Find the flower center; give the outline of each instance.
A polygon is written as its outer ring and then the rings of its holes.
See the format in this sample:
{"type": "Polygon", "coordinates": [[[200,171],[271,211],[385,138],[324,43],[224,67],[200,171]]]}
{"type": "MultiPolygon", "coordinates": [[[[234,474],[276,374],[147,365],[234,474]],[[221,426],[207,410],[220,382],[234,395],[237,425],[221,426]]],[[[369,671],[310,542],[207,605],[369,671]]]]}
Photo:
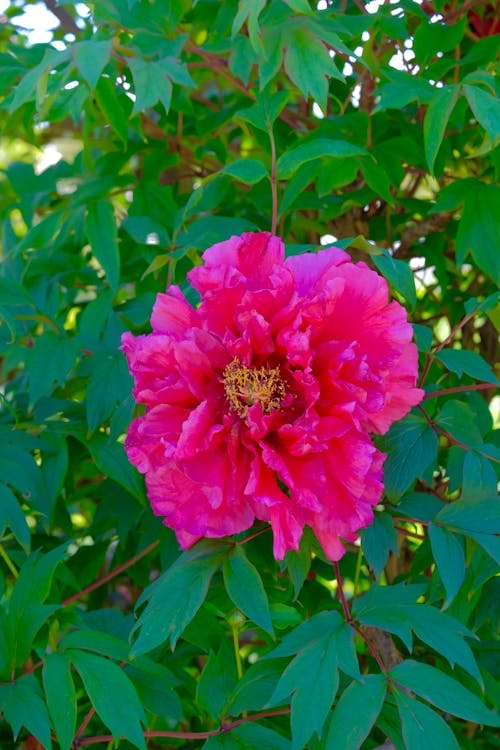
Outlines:
{"type": "Polygon", "coordinates": [[[231,410],[243,418],[247,417],[248,409],[258,402],[261,406],[263,413],[268,414],[279,407],[286,394],[285,385],[278,368],[269,369],[264,367],[258,368],[252,368],[241,363],[238,358],[234,358],[224,369],[222,379],[226,396],[231,410]]]}

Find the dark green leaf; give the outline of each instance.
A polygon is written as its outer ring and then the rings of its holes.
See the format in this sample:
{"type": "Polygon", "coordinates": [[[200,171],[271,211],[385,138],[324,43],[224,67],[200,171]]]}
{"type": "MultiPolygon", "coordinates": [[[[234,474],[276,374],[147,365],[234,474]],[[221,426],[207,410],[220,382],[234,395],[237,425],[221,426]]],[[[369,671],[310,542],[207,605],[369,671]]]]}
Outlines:
{"type": "Polygon", "coordinates": [[[29,553],[31,541],[30,532],[24,513],[16,497],[10,489],[5,484],[0,484],[0,536],[6,524],[8,524],[14,536],[28,554],[29,553]]]}
{"type": "Polygon", "coordinates": [[[323,746],[325,750],[358,750],[368,735],[382,707],[386,692],[386,679],[384,675],[366,675],[361,682],[352,682],[342,694],[332,714],[329,724],[329,728],[323,746]]]}
{"type": "Polygon", "coordinates": [[[388,674],[398,683],[409,689],[441,710],[455,715],[468,721],[494,726],[500,726],[500,717],[486,707],[479,697],[461,685],[457,680],[452,678],[430,665],[407,660],[393,668],[388,674]]]}
{"type": "Polygon", "coordinates": [[[456,85],[450,85],[443,88],[436,88],[426,113],[424,121],[424,135],[426,158],[431,172],[433,172],[435,159],[444,137],[445,129],[454,107],[458,99],[460,91],[460,87],[456,85]]]}
{"type": "Polygon", "coordinates": [[[107,200],[100,200],[89,205],[86,224],[86,232],[94,255],[101,265],[106,273],[107,278],[112,289],[116,288],[119,282],[120,268],[120,259],[117,241],[117,229],[112,204],[107,200]]]}
{"type": "Polygon", "coordinates": [[[500,104],[499,100],[477,85],[464,84],[463,89],[468,102],[474,115],[483,128],[487,131],[492,142],[494,145],[496,141],[500,136],[500,104]]]}
{"type": "Polygon", "coordinates": [[[259,574],[255,567],[249,562],[241,546],[237,545],[224,564],[223,569],[225,586],[230,597],[236,606],[253,621],[273,636],[273,629],[267,596],[259,574]]]}
{"type": "Polygon", "coordinates": [[[465,498],[445,505],[436,517],[436,521],[453,529],[466,533],[470,531],[479,533],[500,534],[500,499],[497,494],[478,498],[465,498]]]}
{"type": "Polygon", "coordinates": [[[444,349],[435,355],[447,368],[461,377],[464,373],[478,380],[490,383],[500,384],[487,362],[477,353],[469,350],[459,349],[444,349]]]}
{"type": "Polygon", "coordinates": [[[434,524],[430,524],[428,529],[432,550],[440,576],[446,592],[446,596],[444,607],[446,608],[456,596],[465,578],[465,554],[463,542],[457,535],[442,528],[434,524]]]}
{"type": "Polygon", "coordinates": [[[399,690],[395,690],[394,694],[401,719],[403,735],[407,750],[460,750],[454,734],[445,721],[440,716],[425,705],[407,695],[399,690]]]}
{"type": "Polygon", "coordinates": [[[10,723],[15,738],[17,738],[20,730],[23,725],[37,738],[46,750],[50,750],[51,746],[50,725],[49,717],[46,706],[42,698],[38,683],[33,675],[25,675],[13,682],[0,685],[0,709],[4,714],[6,721],[10,723]]]}
{"type": "Polygon", "coordinates": [[[217,654],[212,652],[209,656],[198,683],[197,692],[197,700],[200,705],[207,710],[209,715],[214,718],[219,717],[223,710],[229,696],[232,692],[237,682],[237,674],[234,653],[229,640],[223,640],[217,654]]]}
{"type": "Polygon", "coordinates": [[[176,643],[185,628],[191,621],[205,599],[212,576],[221,564],[226,553],[226,549],[223,545],[207,542],[198,545],[194,552],[181,556],[172,567],[155,582],[149,602],[139,620],[140,633],[131,651],[135,656],[151,650],[160,644],[170,639],[171,647],[175,648],[176,643]]]}
{"type": "Polygon", "coordinates": [[[144,750],[146,746],[141,725],[145,720],[143,709],[133,684],[120,667],[109,660],[87,652],[72,651],[67,654],[80,674],[86,691],[93,706],[103,722],[110,730],[116,739],[123,736],[136,746],[144,750]]]}
{"type": "Polygon", "coordinates": [[[282,663],[277,663],[273,661],[258,661],[248,669],[236,686],[225,706],[224,713],[236,716],[243,711],[261,709],[269,702],[283,671],[282,663]]]}
{"type": "Polygon", "coordinates": [[[411,309],[415,308],[417,300],[414,277],[413,273],[410,267],[406,262],[392,258],[388,253],[381,255],[374,255],[373,260],[379,271],[407,301],[411,309]]]}
{"type": "Polygon", "coordinates": [[[300,750],[315,732],[321,737],[323,726],[337,691],[339,678],[337,669],[338,653],[337,632],[334,632],[314,641],[300,651],[285,670],[270,700],[271,705],[281,703],[292,694],[291,708],[292,750],[300,750]],[[307,715],[307,721],[303,720],[307,715]]]}
{"type": "Polygon", "coordinates": [[[361,533],[361,545],[368,563],[374,572],[377,580],[379,580],[386,564],[391,550],[398,555],[398,535],[393,525],[392,519],[388,514],[376,513],[373,522],[365,529],[361,533]]]}
{"type": "Polygon", "coordinates": [[[438,445],[437,436],[423,416],[417,413],[411,413],[393,426],[382,442],[382,449],[388,456],[384,466],[384,478],[385,490],[390,500],[396,500],[403,495],[416,477],[420,477],[435,458],[437,453],[438,445]]]}
{"type": "Polygon", "coordinates": [[[61,750],[71,750],[76,728],[76,718],[77,714],[75,689],[71,673],[71,663],[65,654],[53,653],[46,657],[43,669],[43,681],[48,708],[61,750]]]}

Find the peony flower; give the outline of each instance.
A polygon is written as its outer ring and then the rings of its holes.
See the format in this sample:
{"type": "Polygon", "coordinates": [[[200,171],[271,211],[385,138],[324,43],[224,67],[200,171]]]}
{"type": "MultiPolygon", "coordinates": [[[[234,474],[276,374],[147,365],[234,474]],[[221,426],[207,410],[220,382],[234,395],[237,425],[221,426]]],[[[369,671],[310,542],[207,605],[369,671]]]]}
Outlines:
{"type": "Polygon", "coordinates": [[[352,263],[346,253],[336,247],[285,259],[282,240],[267,233],[249,233],[212,246],[203,255],[204,264],[191,270],[187,277],[202,299],[194,310],[176,285],[157,297],[151,319],[152,333],[136,337],[126,332],[121,340],[135,384],[134,399],[146,405],[146,413],[132,421],[125,444],[129,460],[144,474],[153,510],[174,530],[183,549],[202,537],[219,537],[245,531],[257,518],[272,524],[275,558],[282,559],[288,550],[297,549],[305,524],[312,528],[330,559],[338,560],[344,552],[342,540],[354,540],[358,530],[370,523],[383,490],[382,475],[384,456],[373,444],[369,433],[382,434],[421,400],[423,393],[416,387],[417,353],[404,309],[395,301],[389,302],[387,282],[363,263],[352,263]]]}

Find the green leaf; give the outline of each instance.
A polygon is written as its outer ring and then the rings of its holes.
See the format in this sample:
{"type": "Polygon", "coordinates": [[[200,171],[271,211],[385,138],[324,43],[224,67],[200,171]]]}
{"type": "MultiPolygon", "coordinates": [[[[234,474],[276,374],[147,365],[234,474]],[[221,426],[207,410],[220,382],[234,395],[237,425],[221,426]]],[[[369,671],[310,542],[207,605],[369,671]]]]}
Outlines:
{"type": "Polygon", "coordinates": [[[386,564],[391,550],[397,555],[399,553],[398,546],[398,534],[394,528],[391,516],[387,514],[380,513],[376,513],[372,523],[360,532],[362,549],[369,565],[375,573],[375,578],[379,580],[386,564]]]}
{"type": "Polygon", "coordinates": [[[249,122],[257,128],[265,132],[271,127],[285,106],[289,98],[289,92],[282,90],[274,92],[267,89],[261,92],[261,96],[258,100],[255,105],[237,112],[237,116],[249,122]]]}
{"type": "Polygon", "coordinates": [[[491,252],[491,248],[500,246],[500,225],[496,219],[496,213],[500,198],[500,187],[496,185],[484,184],[477,180],[471,180],[469,183],[456,240],[457,252],[457,262],[462,264],[469,251],[478,265],[478,266],[494,280],[496,284],[500,286],[500,253],[491,252]]]}
{"type": "Polygon", "coordinates": [[[381,441],[382,449],[388,456],[384,466],[384,483],[387,496],[392,500],[396,500],[404,494],[416,477],[421,477],[436,456],[438,447],[438,437],[422,415],[418,413],[411,413],[395,424],[381,441]]]}
{"type": "Polygon", "coordinates": [[[491,495],[482,497],[463,498],[445,505],[436,517],[434,521],[461,532],[473,532],[491,534],[500,534],[500,499],[496,493],[491,495]]]}
{"type": "Polygon", "coordinates": [[[330,634],[334,631],[339,631],[343,624],[343,620],[337,611],[325,611],[316,614],[296,627],[291,631],[285,635],[280,644],[263,658],[276,658],[284,656],[291,656],[309,644],[330,634]]]}
{"type": "Polygon", "coordinates": [[[318,159],[338,158],[351,157],[368,154],[363,148],[344,140],[338,140],[323,138],[317,138],[306,142],[300,142],[282,155],[278,160],[276,167],[277,171],[277,175],[279,179],[286,179],[291,177],[302,164],[318,159]]]}
{"type": "Polygon", "coordinates": [[[262,53],[262,44],[259,37],[259,28],[258,19],[261,12],[266,4],[266,0],[239,0],[238,11],[234,18],[231,31],[231,37],[233,40],[247,19],[249,36],[252,46],[256,52],[262,53]]]}
{"type": "Polygon", "coordinates": [[[301,750],[315,731],[321,737],[323,726],[338,688],[338,653],[337,632],[334,631],[312,642],[300,651],[285,670],[270,700],[270,705],[282,703],[291,693],[291,725],[293,750],[301,750]]]}
{"type": "MultiPolygon", "coordinates": [[[[227,546],[207,540],[181,556],[172,567],[154,583],[149,601],[137,624],[135,629],[140,628],[140,633],[131,651],[135,656],[149,651],[169,639],[173,650],[185,628],[191,621],[205,599],[212,576],[219,567],[226,554],[227,546]]],[[[148,589],[138,603],[141,604],[148,595],[148,589]]]]}
{"type": "Polygon", "coordinates": [[[449,433],[454,438],[460,442],[468,446],[477,446],[482,444],[482,439],[477,422],[477,416],[469,405],[460,401],[449,399],[444,405],[437,415],[434,420],[439,427],[449,433]]]}
{"type": "Polygon", "coordinates": [[[79,344],[75,337],[71,339],[61,334],[49,330],[36,338],[34,345],[27,358],[29,363],[29,387],[31,400],[34,404],[42,397],[50,394],[55,385],[62,385],[66,380],[68,375],[75,363],[79,349],[79,344]]]}
{"type": "Polygon", "coordinates": [[[119,283],[120,271],[120,258],[117,240],[117,231],[113,208],[108,200],[103,199],[89,204],[86,223],[86,232],[94,255],[106,273],[108,281],[112,289],[116,289],[119,283]]]}
{"type": "Polygon", "coordinates": [[[413,273],[408,263],[395,259],[386,252],[382,255],[372,255],[373,261],[380,272],[406,300],[412,310],[415,308],[417,300],[414,277],[413,273]]]}
{"type": "Polygon", "coordinates": [[[434,524],[430,524],[428,530],[433,555],[442,581],[446,592],[446,596],[444,604],[444,608],[448,607],[458,592],[465,578],[465,553],[462,540],[455,534],[434,524]]]}
{"type": "Polygon", "coordinates": [[[500,717],[486,707],[479,697],[464,687],[457,681],[432,666],[410,660],[407,660],[393,668],[388,674],[397,682],[431,703],[441,710],[452,714],[468,721],[494,726],[500,726],[500,717]]]}
{"type": "Polygon", "coordinates": [[[107,440],[104,434],[96,432],[88,443],[88,447],[92,457],[100,471],[114,480],[142,503],[144,503],[144,490],[142,480],[137,472],[132,466],[128,460],[122,443],[107,440]]]}
{"type": "Polygon", "coordinates": [[[46,657],[43,668],[43,682],[48,708],[61,750],[71,750],[76,728],[76,719],[77,715],[75,690],[71,672],[71,663],[65,654],[53,653],[46,657]]]}
{"type": "Polygon", "coordinates": [[[428,107],[424,120],[424,132],[425,152],[430,171],[433,173],[435,159],[442,142],[447,124],[452,112],[459,97],[460,89],[459,85],[449,85],[445,87],[435,89],[432,99],[428,107]]]}
{"type": "Polygon", "coordinates": [[[481,125],[487,131],[493,145],[500,136],[500,100],[478,86],[468,84],[464,84],[463,89],[470,107],[475,117],[481,125]]]}
{"type": "Polygon", "coordinates": [[[449,370],[455,373],[460,377],[465,373],[473,378],[490,383],[500,384],[500,382],[496,377],[488,364],[480,355],[473,351],[462,349],[444,349],[435,355],[449,370]]]}
{"type": "Polygon", "coordinates": [[[95,92],[95,97],[100,108],[111,128],[118,136],[126,148],[128,140],[128,117],[133,104],[126,96],[120,97],[117,92],[116,86],[112,79],[105,77],[100,77],[95,92]]]}
{"type": "Polygon", "coordinates": [[[459,745],[452,731],[444,720],[427,706],[408,696],[399,690],[393,690],[401,719],[403,735],[407,750],[459,750],[459,745]]]}
{"type": "Polygon", "coordinates": [[[0,483],[0,537],[7,523],[8,524],[14,536],[27,553],[29,553],[31,540],[30,532],[25,515],[15,495],[6,485],[0,483]]]}
{"type": "Polygon", "coordinates": [[[215,718],[220,717],[229,696],[233,690],[238,680],[234,654],[229,640],[223,640],[217,654],[211,652],[198,682],[197,693],[197,700],[200,705],[207,710],[210,717],[215,718]]]}
{"type": "Polygon", "coordinates": [[[209,738],[203,746],[203,750],[290,750],[291,746],[289,740],[267,727],[262,726],[254,722],[249,722],[240,725],[228,731],[209,738]]]}
{"type": "Polygon", "coordinates": [[[489,497],[495,497],[497,493],[497,485],[498,481],[496,472],[492,462],[482,455],[471,450],[466,452],[463,463],[463,475],[462,498],[472,498],[479,500],[489,497]]]}
{"type": "Polygon", "coordinates": [[[287,37],[284,59],[285,71],[291,80],[299,89],[306,99],[310,95],[319,105],[324,113],[326,109],[328,92],[328,80],[327,76],[332,75],[342,78],[326,48],[309,29],[304,26],[293,29],[287,37]]]}
{"type": "Polygon", "coordinates": [[[223,565],[224,582],[227,592],[234,603],[242,612],[272,636],[274,633],[269,606],[268,598],[258,571],[248,560],[241,546],[237,545],[223,565]]]}
{"type": "Polygon", "coordinates": [[[88,84],[91,90],[94,90],[101,74],[110,59],[111,49],[112,44],[111,39],[104,41],[87,40],[77,42],[71,46],[71,55],[77,68],[79,73],[88,84]]]}
{"type": "Polygon", "coordinates": [[[36,737],[46,750],[50,750],[51,746],[50,725],[49,716],[37,681],[33,675],[26,675],[10,683],[0,684],[0,712],[3,712],[5,719],[11,726],[14,737],[16,739],[23,724],[28,731],[36,737]]]}
{"type": "Polygon", "coordinates": [[[229,698],[224,709],[225,714],[237,716],[243,711],[262,709],[270,701],[283,672],[283,667],[281,662],[259,660],[246,671],[229,698]]]}
{"type": "Polygon", "coordinates": [[[146,748],[141,722],[145,722],[144,712],[136,691],[131,681],[119,667],[108,659],[87,652],[71,651],[68,655],[81,677],[88,696],[98,715],[117,740],[123,736],[142,750],[146,748]]]}
{"type": "Polygon", "coordinates": [[[240,159],[224,167],[220,173],[229,175],[241,182],[245,184],[255,184],[268,175],[267,170],[260,160],[247,158],[249,159],[240,159]]]}
{"type": "Polygon", "coordinates": [[[386,677],[382,675],[367,675],[362,678],[362,682],[354,681],[345,689],[333,711],[323,746],[324,750],[358,750],[368,735],[382,707],[386,693],[386,677]]]}
{"type": "Polygon", "coordinates": [[[63,63],[68,61],[71,51],[67,48],[61,51],[51,47],[47,47],[44,55],[40,63],[32,68],[27,72],[19,83],[15,86],[13,96],[8,98],[8,111],[12,113],[22,105],[28,101],[35,99],[40,79],[49,71],[63,63]]]}
{"type": "Polygon", "coordinates": [[[386,630],[398,636],[411,652],[412,646],[412,630],[422,640],[448,659],[451,665],[459,664],[481,684],[481,677],[470,648],[464,638],[465,636],[475,638],[474,634],[454,618],[427,604],[415,604],[415,600],[425,591],[426,586],[416,585],[393,584],[389,587],[385,586],[372,585],[368,592],[355,601],[352,612],[363,624],[386,630]]]}

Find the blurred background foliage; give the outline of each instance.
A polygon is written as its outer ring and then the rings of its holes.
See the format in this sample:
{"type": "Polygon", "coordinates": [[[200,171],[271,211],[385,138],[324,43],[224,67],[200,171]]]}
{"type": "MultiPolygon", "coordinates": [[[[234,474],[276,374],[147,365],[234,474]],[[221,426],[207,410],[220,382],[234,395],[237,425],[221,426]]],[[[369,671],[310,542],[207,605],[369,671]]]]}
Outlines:
{"type": "Polygon", "coordinates": [[[344,0],[100,0],[94,3],[0,1],[0,437],[0,743],[2,748],[107,746],[114,735],[120,747],[178,747],[336,750],[494,748],[498,739],[500,578],[498,339],[500,302],[498,9],[495,2],[344,0]],[[184,278],[207,246],[246,230],[270,230],[275,206],[278,232],[292,254],[336,243],[383,273],[414,324],[427,399],[379,442],[387,454],[384,502],[358,545],[350,545],[337,577],[310,534],[282,565],[272,559],[270,535],[257,528],[250,539],[202,543],[182,556],[173,536],[151,513],[140,477],[126,460],[123,438],[134,411],[130,379],[119,345],[122,331],[146,332],[155,294],[174,281],[196,302],[184,278]]]}

